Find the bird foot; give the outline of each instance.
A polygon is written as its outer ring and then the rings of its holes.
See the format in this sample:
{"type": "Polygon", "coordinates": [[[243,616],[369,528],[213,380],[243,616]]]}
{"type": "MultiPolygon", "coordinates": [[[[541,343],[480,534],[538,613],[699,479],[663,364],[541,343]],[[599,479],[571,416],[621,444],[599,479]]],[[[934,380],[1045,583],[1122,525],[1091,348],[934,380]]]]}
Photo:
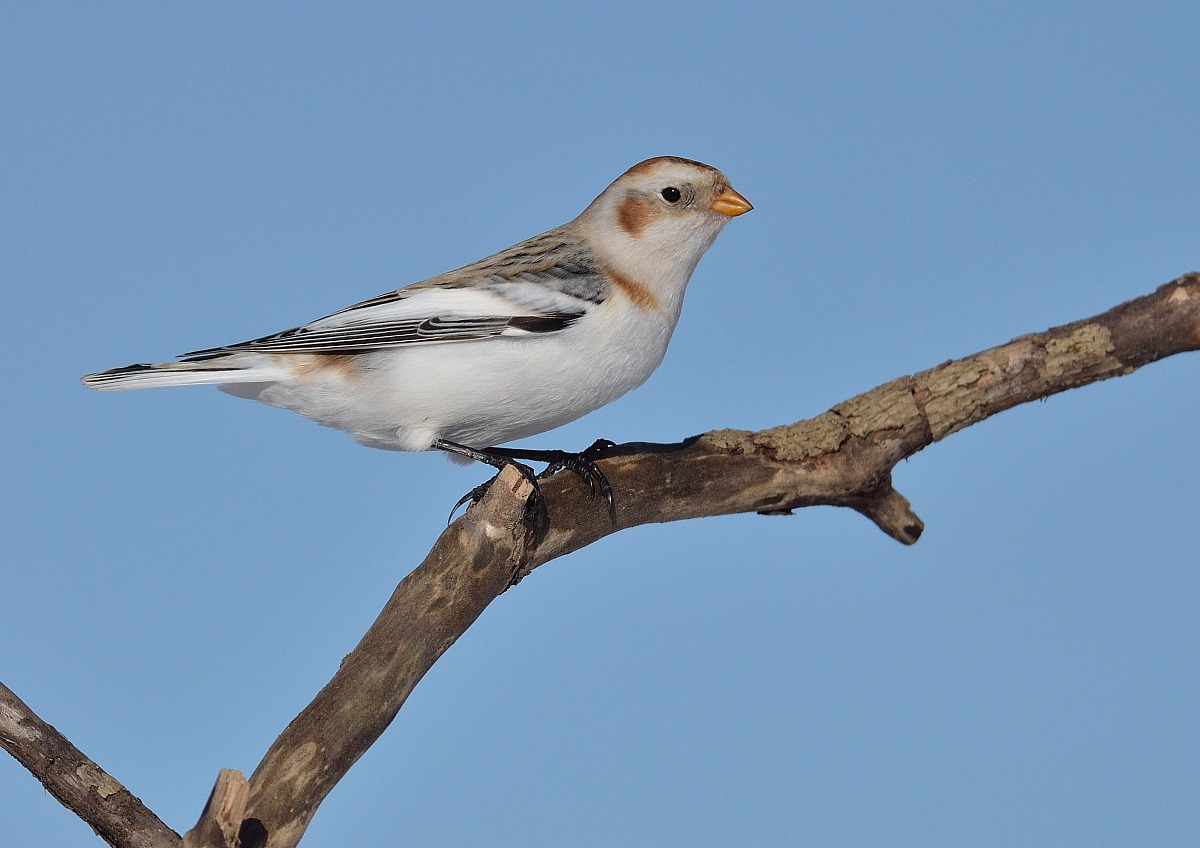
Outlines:
{"type": "Polygon", "coordinates": [[[598,491],[604,496],[610,520],[615,521],[615,504],[612,489],[605,476],[595,464],[595,460],[616,446],[612,441],[605,439],[598,439],[584,451],[576,453],[559,450],[529,450],[505,448],[490,448],[490,452],[512,459],[534,461],[547,463],[547,467],[539,474],[539,478],[546,478],[564,469],[574,471],[587,483],[592,498],[598,491]]]}
{"type": "Polygon", "coordinates": [[[608,439],[598,439],[584,451],[576,453],[558,451],[559,456],[548,462],[547,466],[537,477],[548,478],[562,470],[570,470],[579,475],[588,486],[590,496],[594,498],[598,489],[604,498],[610,520],[615,521],[615,502],[611,487],[605,476],[596,465],[594,459],[617,445],[608,439]]]}
{"type": "MultiPolygon", "coordinates": [[[[598,439],[582,452],[575,453],[558,450],[525,450],[495,447],[484,450],[474,449],[440,439],[434,447],[486,463],[500,469],[509,464],[514,465],[535,489],[526,504],[526,525],[537,528],[537,538],[541,538],[548,524],[548,516],[537,480],[547,478],[563,470],[571,470],[580,476],[588,486],[590,495],[594,498],[597,491],[604,497],[610,520],[616,521],[615,504],[612,489],[605,476],[595,464],[595,460],[614,447],[615,443],[606,439],[598,439]],[[519,459],[547,463],[546,468],[537,475],[519,459]]],[[[480,500],[494,482],[494,478],[470,491],[457,502],[451,512],[450,519],[462,504],[468,504],[468,509],[480,500]]]]}
{"type": "MultiPolygon", "coordinates": [[[[549,519],[544,499],[541,494],[537,475],[530,466],[510,460],[504,464],[513,466],[532,487],[532,491],[525,503],[522,516],[523,525],[532,533],[532,540],[536,542],[544,537],[549,525],[549,519]]],[[[479,502],[487,493],[499,477],[498,473],[489,480],[475,487],[458,500],[453,507],[448,517],[447,524],[451,522],[460,507],[467,503],[468,510],[479,502]]]]}

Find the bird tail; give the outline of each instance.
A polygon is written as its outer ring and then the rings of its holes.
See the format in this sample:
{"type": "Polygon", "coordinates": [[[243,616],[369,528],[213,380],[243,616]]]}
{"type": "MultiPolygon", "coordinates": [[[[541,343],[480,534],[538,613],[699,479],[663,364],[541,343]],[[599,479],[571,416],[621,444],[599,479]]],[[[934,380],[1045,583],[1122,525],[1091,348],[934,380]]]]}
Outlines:
{"type": "Polygon", "coordinates": [[[136,364],[86,375],[81,379],[84,385],[96,391],[117,391],[187,385],[222,385],[240,383],[262,383],[280,379],[279,370],[261,357],[246,359],[236,356],[217,356],[193,361],[153,364],[136,364]]]}

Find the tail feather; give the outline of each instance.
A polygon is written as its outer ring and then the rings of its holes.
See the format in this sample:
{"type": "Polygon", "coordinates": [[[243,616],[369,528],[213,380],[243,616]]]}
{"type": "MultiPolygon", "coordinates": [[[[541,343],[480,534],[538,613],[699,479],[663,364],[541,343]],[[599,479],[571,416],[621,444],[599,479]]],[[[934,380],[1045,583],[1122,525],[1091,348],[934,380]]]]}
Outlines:
{"type": "Polygon", "coordinates": [[[136,364],[86,375],[81,379],[84,385],[96,391],[117,391],[185,385],[220,385],[234,383],[261,383],[277,379],[279,375],[272,369],[258,365],[237,364],[226,359],[210,359],[194,362],[147,364],[136,364]]]}

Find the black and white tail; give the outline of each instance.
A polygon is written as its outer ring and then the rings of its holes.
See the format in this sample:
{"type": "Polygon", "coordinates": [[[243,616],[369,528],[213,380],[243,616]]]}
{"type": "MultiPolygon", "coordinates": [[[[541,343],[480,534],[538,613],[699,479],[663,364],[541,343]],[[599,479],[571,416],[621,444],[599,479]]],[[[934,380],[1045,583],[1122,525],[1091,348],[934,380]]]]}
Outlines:
{"type": "Polygon", "coordinates": [[[85,386],[98,391],[118,391],[186,385],[224,385],[240,383],[262,383],[277,380],[283,376],[278,367],[265,357],[257,356],[244,357],[235,355],[214,357],[196,361],[153,364],[136,364],[86,375],[81,379],[85,386]]]}

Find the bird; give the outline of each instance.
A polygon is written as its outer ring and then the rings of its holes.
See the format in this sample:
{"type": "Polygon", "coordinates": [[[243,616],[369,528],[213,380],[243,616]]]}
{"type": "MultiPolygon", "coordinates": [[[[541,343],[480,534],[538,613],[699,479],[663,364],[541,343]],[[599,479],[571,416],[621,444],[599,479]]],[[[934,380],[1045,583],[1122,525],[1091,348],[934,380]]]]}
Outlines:
{"type": "MultiPolygon", "coordinates": [[[[187,385],[215,385],[226,393],[292,411],[319,424],[344,431],[363,446],[400,451],[441,450],[465,462],[477,459],[499,470],[513,463],[537,490],[537,476],[520,459],[550,463],[542,476],[568,467],[583,476],[593,494],[598,483],[614,515],[611,489],[591,460],[611,443],[601,439],[585,452],[522,451],[498,446],[559,427],[611,402],[645,382],[662,361],[680,315],[686,287],[698,262],[728,221],[754,208],[715,167],[677,156],[658,156],[638,163],[621,174],[573,220],[478,261],[355,304],[308,323],[251,340],[185,353],[174,362],[134,364],[85,375],[83,385],[100,392],[187,385]]],[[[478,500],[487,483],[459,501],[478,500]]]]}

